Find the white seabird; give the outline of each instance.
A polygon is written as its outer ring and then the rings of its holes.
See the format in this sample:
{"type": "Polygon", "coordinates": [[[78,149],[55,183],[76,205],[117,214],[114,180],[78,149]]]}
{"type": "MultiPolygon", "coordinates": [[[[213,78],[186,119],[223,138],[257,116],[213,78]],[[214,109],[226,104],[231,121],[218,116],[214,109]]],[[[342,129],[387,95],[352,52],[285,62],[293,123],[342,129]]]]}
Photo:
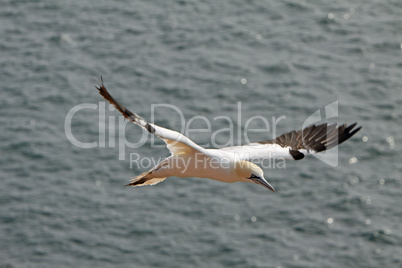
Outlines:
{"type": "Polygon", "coordinates": [[[349,125],[328,124],[312,125],[303,129],[283,134],[272,140],[263,141],[240,146],[234,146],[217,149],[205,149],[178,132],[149,123],[139,116],[126,108],[110,95],[101,79],[100,85],[96,87],[101,95],[107,100],[127,119],[142,127],[150,133],[155,135],[166,143],[171,155],[150,170],[141,174],[133,179],[127,186],[155,185],[168,177],[193,177],[208,178],[228,183],[239,182],[252,182],[263,186],[274,192],[274,188],[265,179],[262,169],[257,165],[251,162],[254,159],[265,159],[270,158],[300,160],[306,155],[321,152],[336,146],[353,136],[362,127],[356,127],[356,123],[349,125]]]}

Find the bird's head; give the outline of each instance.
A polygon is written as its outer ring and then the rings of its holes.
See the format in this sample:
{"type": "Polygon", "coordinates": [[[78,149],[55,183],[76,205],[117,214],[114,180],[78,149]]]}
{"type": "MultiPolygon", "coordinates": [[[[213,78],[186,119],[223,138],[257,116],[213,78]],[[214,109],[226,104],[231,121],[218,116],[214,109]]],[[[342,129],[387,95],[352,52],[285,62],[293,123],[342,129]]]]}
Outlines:
{"type": "Polygon", "coordinates": [[[259,184],[272,191],[275,192],[275,190],[264,178],[263,170],[258,166],[255,164],[248,161],[238,161],[236,164],[236,172],[238,176],[242,179],[242,181],[252,182],[258,184],[259,184]]]}

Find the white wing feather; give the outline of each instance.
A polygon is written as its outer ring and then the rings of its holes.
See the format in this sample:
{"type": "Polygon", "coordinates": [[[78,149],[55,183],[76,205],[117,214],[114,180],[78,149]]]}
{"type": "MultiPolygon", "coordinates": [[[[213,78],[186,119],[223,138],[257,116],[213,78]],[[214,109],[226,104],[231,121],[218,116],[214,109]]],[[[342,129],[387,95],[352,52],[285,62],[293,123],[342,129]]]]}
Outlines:
{"type": "Polygon", "coordinates": [[[195,151],[206,154],[207,150],[197,144],[182,134],[178,132],[158,126],[154,124],[146,122],[143,118],[127,109],[126,107],[121,104],[111,96],[104,85],[103,81],[102,79],[100,85],[96,87],[101,95],[111,104],[127,119],[142,127],[150,133],[155,135],[162,139],[166,143],[168,148],[172,155],[175,155],[181,153],[190,153],[195,151]]]}

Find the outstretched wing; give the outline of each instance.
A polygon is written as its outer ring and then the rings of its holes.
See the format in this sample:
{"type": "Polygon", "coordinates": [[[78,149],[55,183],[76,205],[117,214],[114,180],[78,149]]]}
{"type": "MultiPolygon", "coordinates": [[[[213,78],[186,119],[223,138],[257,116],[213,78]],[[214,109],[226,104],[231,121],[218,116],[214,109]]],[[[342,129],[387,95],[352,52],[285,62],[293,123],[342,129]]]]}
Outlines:
{"type": "Polygon", "coordinates": [[[289,132],[281,135],[275,139],[253,143],[242,146],[237,146],[222,148],[219,150],[235,154],[235,157],[240,160],[265,159],[279,158],[297,160],[303,159],[305,155],[324,151],[334,147],[350,138],[361,129],[361,126],[356,128],[356,123],[349,125],[344,124],[342,125],[335,124],[329,125],[325,123],[317,126],[312,125],[301,130],[289,132]]]}
{"type": "Polygon", "coordinates": [[[111,104],[127,119],[142,127],[150,133],[155,135],[162,139],[166,143],[168,148],[172,155],[175,155],[181,153],[190,153],[196,151],[203,153],[207,152],[205,149],[195,143],[191,140],[180,133],[169,129],[164,128],[148,122],[138,115],[132,112],[125,107],[110,95],[105,86],[101,76],[101,81],[99,86],[95,86],[99,91],[100,95],[101,95],[111,104]]]}

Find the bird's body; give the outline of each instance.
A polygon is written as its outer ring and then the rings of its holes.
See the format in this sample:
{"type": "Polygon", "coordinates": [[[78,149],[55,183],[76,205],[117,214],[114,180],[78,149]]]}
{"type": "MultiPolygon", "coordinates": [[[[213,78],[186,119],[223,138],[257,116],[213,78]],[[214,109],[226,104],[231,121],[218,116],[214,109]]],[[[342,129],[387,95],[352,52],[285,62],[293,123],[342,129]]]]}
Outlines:
{"type": "Polygon", "coordinates": [[[169,177],[173,176],[178,177],[200,177],[209,178],[225,182],[235,182],[234,165],[235,161],[230,161],[230,158],[210,157],[200,153],[191,154],[185,153],[169,157],[160,163],[163,164],[151,174],[156,177],[169,177]]]}
{"type": "Polygon", "coordinates": [[[361,127],[355,128],[356,123],[349,125],[323,124],[317,126],[313,125],[298,131],[293,131],[284,134],[272,140],[263,141],[240,146],[234,146],[217,149],[206,149],[198,145],[180,133],[147,122],[136,114],[130,111],[114,99],[106,89],[103,82],[97,88],[102,96],[121,112],[124,117],[162,139],[166,144],[172,155],[150,170],[141,174],[135,178],[127,186],[155,185],[168,177],[195,177],[208,178],[228,183],[239,182],[249,182],[259,184],[273,191],[276,191],[264,178],[262,169],[251,161],[258,159],[285,159],[300,160],[307,154],[318,153],[336,146],[353,136],[361,127]]]}

